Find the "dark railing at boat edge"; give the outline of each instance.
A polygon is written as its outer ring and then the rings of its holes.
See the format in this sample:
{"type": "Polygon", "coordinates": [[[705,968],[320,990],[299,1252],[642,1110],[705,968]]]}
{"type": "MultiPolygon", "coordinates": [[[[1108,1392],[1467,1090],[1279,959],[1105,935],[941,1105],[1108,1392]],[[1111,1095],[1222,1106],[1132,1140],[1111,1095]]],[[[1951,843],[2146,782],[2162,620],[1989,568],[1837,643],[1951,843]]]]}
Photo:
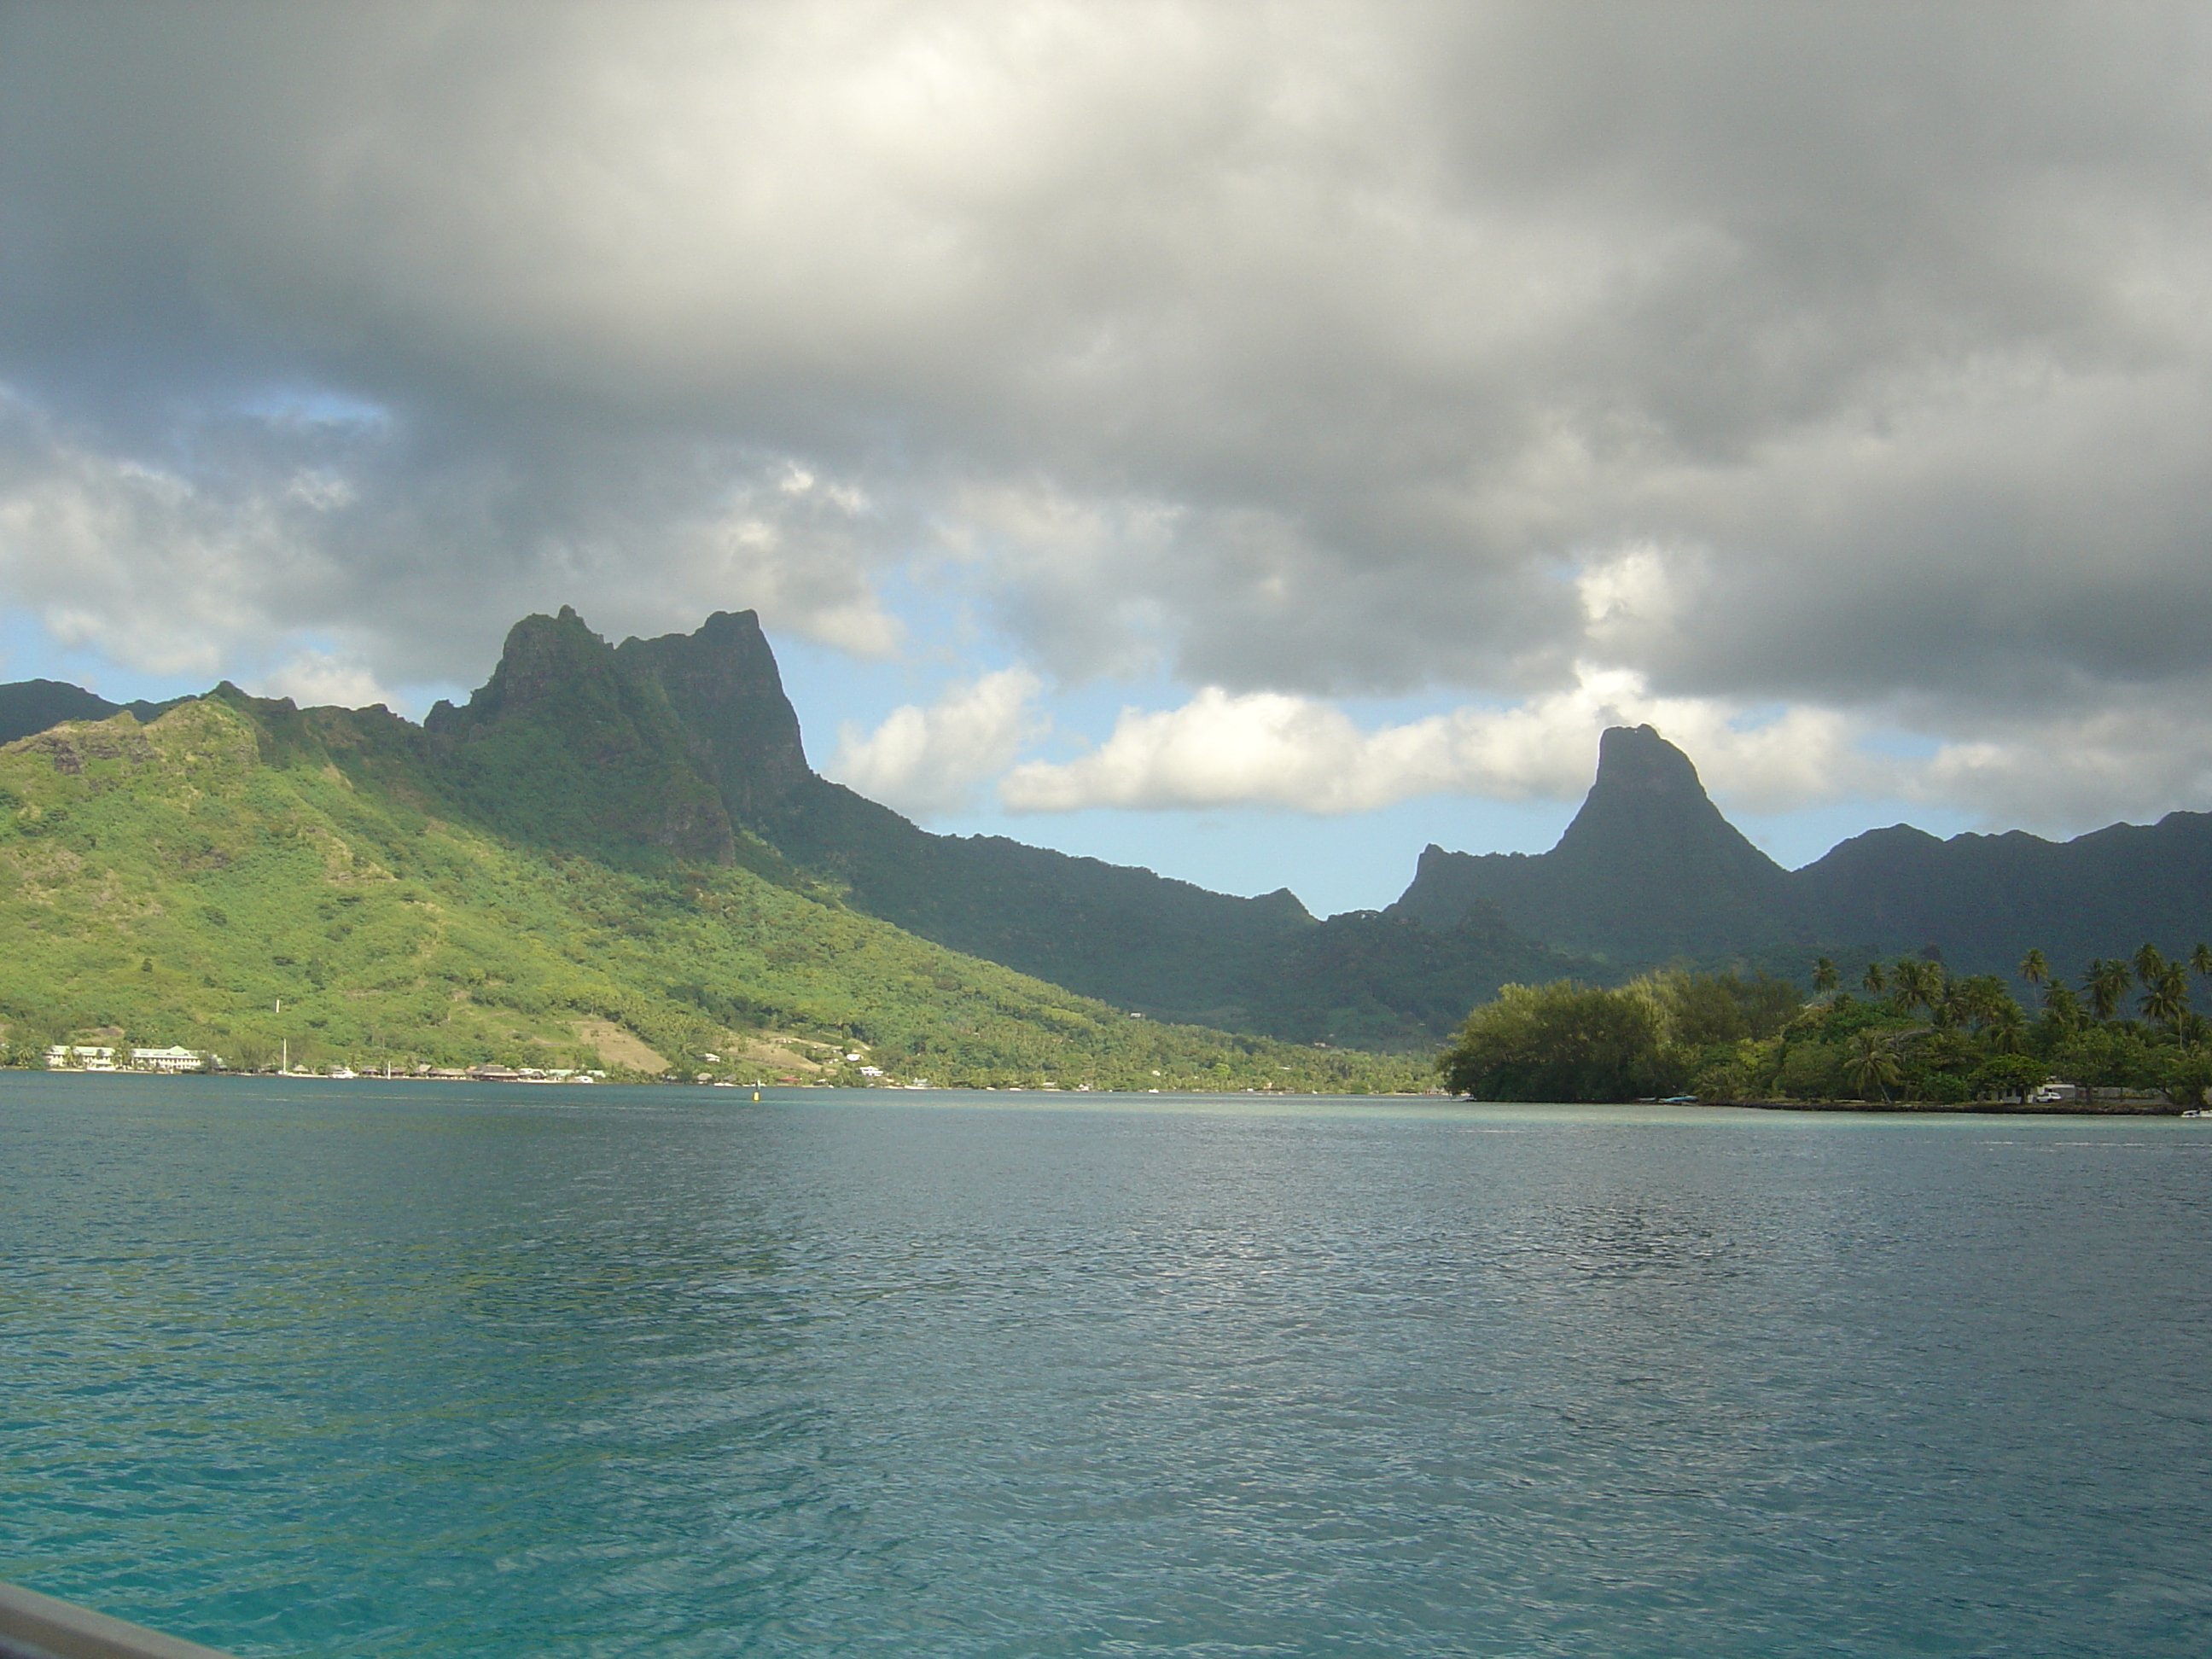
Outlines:
{"type": "Polygon", "coordinates": [[[192,1642],[150,1630],[76,1604],[0,1582],[0,1659],[229,1659],[228,1656],[192,1642]]]}

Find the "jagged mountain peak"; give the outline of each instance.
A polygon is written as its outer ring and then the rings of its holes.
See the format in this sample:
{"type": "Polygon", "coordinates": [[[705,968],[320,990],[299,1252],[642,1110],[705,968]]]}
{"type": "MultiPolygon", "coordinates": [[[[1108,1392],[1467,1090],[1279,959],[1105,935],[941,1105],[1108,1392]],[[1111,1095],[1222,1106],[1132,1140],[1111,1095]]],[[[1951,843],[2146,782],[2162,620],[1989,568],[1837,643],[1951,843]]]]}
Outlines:
{"type": "Polygon", "coordinates": [[[1650,725],[1608,728],[1601,737],[1598,771],[1585,801],[1550,856],[1560,864],[1576,866],[1601,860],[1609,867],[1626,862],[1656,879],[1687,878],[1700,887],[1723,875],[1731,884],[1771,884],[1783,872],[1734,827],[1710,799],[1690,758],[1650,725]]]}
{"type": "Polygon", "coordinates": [[[1735,938],[1775,932],[1785,872],[1731,825],[1710,799],[1690,758],[1650,725],[1612,727],[1601,733],[1596,775],[1582,806],[1551,852],[1537,855],[1470,855],[1428,850],[1413,883],[1395,908],[1434,927],[1451,926],[1479,901],[1494,905],[1521,930],[1557,945],[1631,958],[1658,959],[1675,952],[1701,954],[1722,948],[1735,938]]]}
{"type": "Polygon", "coordinates": [[[1656,793],[1686,793],[1703,798],[1705,792],[1695,767],[1687,755],[1647,723],[1633,726],[1610,726],[1601,734],[1597,771],[1593,790],[1631,789],[1656,793]]]}
{"type": "Polygon", "coordinates": [[[684,725],[693,759],[715,784],[734,817],[753,823],[785,802],[811,778],[798,717],[784,690],[775,658],[753,611],[715,612],[694,633],[626,639],[614,654],[625,672],[656,687],[684,725]]]}
{"type": "Polygon", "coordinates": [[[514,624],[492,674],[462,708],[441,702],[430,711],[423,727],[449,744],[451,784],[501,830],[556,846],[657,847],[689,858],[724,864],[733,855],[733,830],[719,793],[692,754],[684,727],[659,687],[625,670],[615,649],[565,605],[556,615],[532,614],[514,624]]]}
{"type": "Polygon", "coordinates": [[[484,684],[473,692],[463,708],[441,700],[424,719],[426,730],[454,732],[486,726],[526,714],[550,700],[573,696],[580,689],[595,683],[605,690],[614,678],[611,648],[571,606],[562,605],[556,616],[533,612],[514,623],[505,638],[500,659],[484,684]]]}

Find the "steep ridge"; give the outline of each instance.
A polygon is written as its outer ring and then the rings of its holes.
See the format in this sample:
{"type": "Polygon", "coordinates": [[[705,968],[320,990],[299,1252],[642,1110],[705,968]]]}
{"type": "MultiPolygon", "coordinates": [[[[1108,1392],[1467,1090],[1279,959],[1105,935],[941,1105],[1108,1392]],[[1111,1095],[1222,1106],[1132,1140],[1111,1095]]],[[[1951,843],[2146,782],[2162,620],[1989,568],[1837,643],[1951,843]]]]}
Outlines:
{"type": "Polygon", "coordinates": [[[1610,729],[1601,736],[1599,773],[1583,809],[1547,854],[1472,855],[1428,847],[1412,884],[1389,913],[1440,928],[1486,903],[1529,937],[1601,958],[1616,972],[1680,956],[1709,960],[1737,956],[1792,965],[1820,951],[1847,960],[1935,949],[1955,972],[2012,974],[2029,948],[2042,948],[2061,972],[2074,973],[2092,957],[2124,955],[2148,939],[2172,952],[2212,935],[2212,815],[2175,811],[2154,826],[2115,825],[2059,844],[2023,832],[1938,838],[1902,823],[1853,837],[1797,872],[1784,872],[1730,825],[1706,796],[1690,759],[1650,727],[1610,729]]]}
{"type": "Polygon", "coordinates": [[[566,608],[517,623],[490,677],[462,706],[440,702],[419,729],[384,710],[307,711],[256,703],[260,740],[270,751],[343,752],[344,766],[401,801],[474,823],[526,848],[636,872],[737,866],[809,899],[834,901],[937,945],[1156,1018],[1341,1045],[1419,1048],[1434,1042],[1506,980],[1554,977],[1589,966],[1517,934],[1491,906],[1476,906],[1437,930],[1361,913],[1318,922],[1287,890],[1249,898],[1001,838],[938,836],[812,771],[769,644],[752,612],[717,613],[694,633],[609,644],[566,608]]]}
{"type": "Polygon", "coordinates": [[[1418,939],[1392,929],[1370,939],[1359,918],[1319,923],[1286,889],[1249,899],[1217,893],[1138,867],[1116,866],[998,837],[938,836],[812,771],[771,649],[750,611],[716,614],[693,634],[625,641],[613,654],[624,671],[659,690],[682,723],[690,754],[714,783],[732,823],[857,908],[935,942],[1152,1016],[1305,1040],[1411,1045],[1435,1039],[1505,980],[1577,965],[1513,933],[1494,914],[1418,939]]]}
{"type": "Polygon", "coordinates": [[[2115,824],[2062,843],[2017,831],[1996,835],[1963,834],[1944,841],[1902,824],[1848,839],[1791,877],[1791,894],[1803,931],[1826,938],[1861,942],[1885,953],[1935,945],[1958,971],[2011,974],[2029,948],[2041,948],[2058,970],[2072,974],[2093,957],[2124,955],[2148,940],[2174,954],[2212,936],[2212,815],[2177,811],[2149,826],[2115,824]]]}
{"type": "Polygon", "coordinates": [[[695,764],[714,787],[734,823],[756,823],[775,811],[815,780],[805,761],[799,719],[783,689],[777,664],[754,611],[714,613],[694,634],[626,639],[614,653],[615,664],[634,681],[656,689],[679,724],[685,745],[695,764]]]}
{"type": "Polygon", "coordinates": [[[1232,1025],[1245,1023],[1231,988],[1261,952],[1316,923],[1286,890],[1251,900],[1214,893],[1140,869],[1118,866],[998,838],[940,836],[813,772],[805,759],[799,725],[755,613],[717,613],[693,634],[626,640],[608,659],[628,680],[655,692],[681,725],[680,745],[714,787],[731,823],[759,837],[799,870],[837,890],[849,904],[928,939],[1151,1015],[1232,1025]]]}
{"type": "Polygon", "coordinates": [[[490,679],[460,708],[443,701],[433,707],[422,726],[447,790],[500,831],[544,846],[608,854],[635,848],[721,865],[734,861],[734,836],[720,794],[688,757],[685,731],[665,694],[653,684],[621,672],[614,652],[566,606],[555,618],[534,615],[514,624],[490,679]]]}
{"type": "Polygon", "coordinates": [[[1728,822],[1709,799],[1690,759],[1650,726],[1608,728],[1601,736],[1597,775],[1582,808],[1552,851],[1540,854],[1466,854],[1429,846],[1421,855],[1414,880],[1390,911],[1435,928],[1452,926],[1478,902],[1493,906],[1510,925],[1536,939],[1615,964],[1653,962],[1680,954],[1697,957],[1774,944],[1794,934],[1787,874],[1728,822]]]}

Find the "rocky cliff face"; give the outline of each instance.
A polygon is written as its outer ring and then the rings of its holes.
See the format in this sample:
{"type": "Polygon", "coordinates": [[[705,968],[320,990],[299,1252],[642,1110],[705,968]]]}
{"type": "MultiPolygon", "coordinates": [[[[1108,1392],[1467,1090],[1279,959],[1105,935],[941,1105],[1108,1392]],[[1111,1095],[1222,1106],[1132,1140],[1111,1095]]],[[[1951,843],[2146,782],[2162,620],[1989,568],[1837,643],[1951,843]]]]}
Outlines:
{"type": "Polygon", "coordinates": [[[556,617],[531,616],[514,625],[492,676],[462,708],[439,702],[423,723],[447,787],[503,832],[554,847],[612,852],[627,846],[657,848],[681,857],[721,864],[733,857],[733,829],[719,791],[693,760],[689,734],[659,686],[623,672],[614,650],[566,606],[556,617]]]}
{"type": "Polygon", "coordinates": [[[775,657],[753,611],[715,613],[694,634],[625,640],[614,654],[617,665],[632,678],[658,688],[681,724],[690,756],[715,786],[730,814],[740,823],[755,823],[775,812],[813,778],[805,757],[799,720],[784,691],[775,657]]]}

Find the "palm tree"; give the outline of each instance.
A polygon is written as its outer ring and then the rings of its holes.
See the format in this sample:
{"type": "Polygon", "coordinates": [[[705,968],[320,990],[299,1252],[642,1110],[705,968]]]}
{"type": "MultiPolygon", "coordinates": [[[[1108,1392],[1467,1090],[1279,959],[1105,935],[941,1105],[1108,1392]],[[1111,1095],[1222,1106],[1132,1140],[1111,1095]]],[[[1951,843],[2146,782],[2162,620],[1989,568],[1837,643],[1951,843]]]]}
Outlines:
{"type": "Polygon", "coordinates": [[[2132,957],[2131,965],[2136,979],[2146,988],[2154,987],[2166,965],[2162,955],[2154,945],[2146,941],[2132,957]]]}
{"type": "Polygon", "coordinates": [[[1957,1014],[1966,1018],[1978,1030],[1989,1027],[2007,1017],[2007,1011],[2016,1019],[2021,1010],[2002,981],[1996,975],[1977,975],[1953,982],[1946,999],[1955,1005],[1957,1014]]]}
{"type": "Polygon", "coordinates": [[[2129,963],[2120,959],[2097,958],[2092,961],[2085,978],[2085,989],[2090,1011],[2099,1021],[2111,1020],[2130,985],[2132,975],[2129,963]]]}
{"type": "Polygon", "coordinates": [[[1887,981],[1884,971],[1879,961],[1869,961],[1862,979],[1863,988],[1870,995],[1879,994],[1887,988],[1887,981]]]}
{"type": "Polygon", "coordinates": [[[2049,968],[2047,957],[2039,946],[2029,950],[2018,965],[2018,972],[2021,979],[2030,984],[2040,988],[2049,978],[2049,968]]]}
{"type": "Polygon", "coordinates": [[[2181,963],[2162,963],[2155,979],[2141,1000],[2142,1011],[2148,1020],[2179,1030],[2182,1018],[2189,1011],[2185,971],[2181,963]]]}
{"type": "Polygon", "coordinates": [[[1939,1030],[1951,1030],[1971,1021],[1975,1016],[1974,999],[1967,989],[1954,982],[1942,986],[1929,1004],[1930,1023],[1939,1030]]]}
{"type": "Polygon", "coordinates": [[[1899,1012],[1910,1012],[1920,1000],[1923,981],[1923,963],[1913,958],[1899,958],[1889,973],[1893,1002],[1899,1012]]]}
{"type": "Polygon", "coordinates": [[[1891,975],[1896,1002],[1903,1012],[1910,1012],[1915,1006],[1925,1006],[1933,1015],[1944,994],[1944,975],[1941,963],[1910,957],[1898,960],[1891,975]]]}
{"type": "Polygon", "coordinates": [[[1993,1049],[2000,1053],[2017,1053],[2022,1046],[2025,1031],[2024,1016],[2019,1006],[2008,997],[1992,1012],[1986,1028],[1988,1039],[1993,1049]]]}
{"type": "Polygon", "coordinates": [[[2188,959],[2191,970],[2200,976],[2212,977],[2212,945],[2200,940],[2193,948],[2188,959]]]}
{"type": "Polygon", "coordinates": [[[1827,995],[1832,994],[1837,988],[1838,977],[1837,969],[1829,957],[1822,956],[1817,958],[1813,969],[1812,981],[1816,995],[1827,995]]]}
{"type": "Polygon", "coordinates": [[[1891,1042],[1882,1035],[1870,1029],[1856,1033],[1848,1048],[1843,1066],[1844,1073],[1853,1082],[1863,1099],[1869,1086],[1878,1091],[1884,1104],[1888,1103],[1887,1088],[1901,1080],[1901,1069],[1891,1042]]]}
{"type": "Polygon", "coordinates": [[[2060,1029],[2070,1030],[2079,1024],[2081,1013],[2081,1001],[2075,991],[2061,979],[2052,978],[2045,988],[2044,1004],[2046,1015],[2060,1029]]]}

